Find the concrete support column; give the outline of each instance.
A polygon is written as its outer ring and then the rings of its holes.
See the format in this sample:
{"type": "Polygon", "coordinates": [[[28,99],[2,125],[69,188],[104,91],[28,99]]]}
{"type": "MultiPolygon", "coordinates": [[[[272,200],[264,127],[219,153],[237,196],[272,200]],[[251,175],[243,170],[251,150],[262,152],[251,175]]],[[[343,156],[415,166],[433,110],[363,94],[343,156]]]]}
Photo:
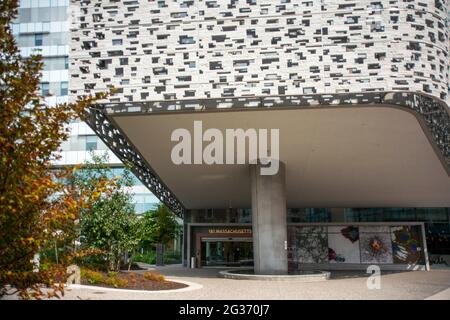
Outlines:
{"type": "Polygon", "coordinates": [[[252,198],[252,228],[253,240],[254,268],[255,274],[287,274],[288,269],[286,243],[287,244],[286,198],[285,175],[285,168],[284,164],[280,162],[279,172],[275,175],[260,175],[261,164],[250,165],[251,194],[252,198]]]}

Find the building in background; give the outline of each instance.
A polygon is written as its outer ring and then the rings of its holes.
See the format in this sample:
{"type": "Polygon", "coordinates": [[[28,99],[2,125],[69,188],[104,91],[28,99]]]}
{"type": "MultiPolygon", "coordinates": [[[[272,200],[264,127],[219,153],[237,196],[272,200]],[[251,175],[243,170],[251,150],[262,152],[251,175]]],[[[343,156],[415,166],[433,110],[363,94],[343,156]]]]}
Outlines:
{"type": "MultiPolygon", "coordinates": [[[[12,27],[13,32],[23,55],[28,56],[38,49],[43,57],[44,67],[41,86],[42,95],[47,96],[46,101],[50,104],[68,102],[69,72],[69,61],[70,21],[69,0],[21,0],[18,17],[12,27]]],[[[84,122],[74,122],[70,124],[70,139],[62,144],[61,159],[55,162],[55,166],[70,166],[83,163],[90,158],[90,150],[99,155],[108,152],[109,162],[115,173],[120,173],[123,168],[123,164],[108,148],[84,122]]],[[[131,191],[134,195],[136,213],[142,213],[155,207],[160,201],[135,177],[131,191]]]]}

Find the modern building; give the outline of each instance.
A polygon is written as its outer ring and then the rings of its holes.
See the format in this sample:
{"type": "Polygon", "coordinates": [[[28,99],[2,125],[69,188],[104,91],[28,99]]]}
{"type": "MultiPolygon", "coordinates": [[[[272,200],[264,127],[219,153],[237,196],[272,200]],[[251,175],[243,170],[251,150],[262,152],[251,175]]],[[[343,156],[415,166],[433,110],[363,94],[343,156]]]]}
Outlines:
{"type": "Polygon", "coordinates": [[[427,248],[434,254],[449,254],[450,160],[449,52],[448,1],[422,0],[323,0],[319,1],[267,0],[230,1],[226,0],[175,0],[143,1],[90,0],[71,1],[73,16],[71,28],[69,95],[73,97],[118,88],[117,94],[93,106],[88,123],[119,159],[133,162],[135,175],[163,202],[185,220],[184,262],[186,266],[231,265],[254,265],[256,273],[281,273],[306,267],[362,268],[375,263],[387,268],[425,268],[428,264],[427,248]],[[230,150],[234,162],[239,150],[210,147],[230,129],[243,129],[246,161],[224,164],[220,157],[230,150]],[[278,139],[258,146],[258,154],[252,158],[251,138],[254,132],[278,132],[278,139]],[[194,140],[182,154],[187,160],[182,163],[173,160],[174,145],[181,141],[178,128],[194,140]],[[267,157],[280,165],[275,175],[260,175],[267,157]],[[208,147],[214,161],[202,161],[208,147]]]}
{"type": "MultiPolygon", "coordinates": [[[[39,50],[43,57],[44,67],[42,74],[41,90],[48,104],[63,103],[68,101],[69,73],[70,11],[69,0],[21,0],[18,17],[12,27],[13,32],[16,37],[18,45],[21,50],[22,55],[27,56],[39,50]]],[[[70,139],[62,144],[61,158],[55,162],[55,166],[70,166],[83,163],[91,158],[90,151],[99,154],[108,153],[109,163],[115,173],[119,174],[123,167],[122,163],[96,135],[86,123],[79,121],[70,124],[70,139]]],[[[130,190],[134,195],[136,212],[141,213],[153,208],[159,201],[136,177],[134,186],[130,190]]]]}

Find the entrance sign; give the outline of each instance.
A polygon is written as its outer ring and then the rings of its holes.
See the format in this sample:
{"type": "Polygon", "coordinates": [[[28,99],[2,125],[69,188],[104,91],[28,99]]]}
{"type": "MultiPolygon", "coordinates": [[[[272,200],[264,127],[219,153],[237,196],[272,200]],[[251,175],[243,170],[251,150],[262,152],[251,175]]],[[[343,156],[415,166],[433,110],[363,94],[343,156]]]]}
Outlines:
{"type": "Polygon", "coordinates": [[[252,232],[253,231],[249,228],[244,229],[240,228],[222,228],[218,229],[214,228],[212,228],[208,230],[209,235],[210,234],[214,234],[218,233],[223,234],[237,234],[235,233],[242,234],[251,234],[252,232]]]}

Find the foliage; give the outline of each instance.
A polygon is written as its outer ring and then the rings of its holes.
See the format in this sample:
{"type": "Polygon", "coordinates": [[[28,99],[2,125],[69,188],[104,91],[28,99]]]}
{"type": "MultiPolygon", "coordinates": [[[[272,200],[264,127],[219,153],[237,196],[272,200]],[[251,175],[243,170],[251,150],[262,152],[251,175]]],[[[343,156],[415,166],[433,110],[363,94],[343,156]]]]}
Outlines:
{"type": "Polygon", "coordinates": [[[147,280],[152,281],[164,281],[165,279],[164,275],[160,274],[156,272],[148,272],[148,271],[143,273],[143,277],[147,280]]]}
{"type": "MultiPolygon", "coordinates": [[[[132,261],[135,262],[141,262],[149,264],[155,264],[156,262],[156,251],[149,251],[148,253],[144,254],[136,254],[132,257],[132,261]]],[[[181,263],[181,257],[180,253],[176,252],[168,251],[164,251],[164,263],[167,264],[176,264],[181,263]]]]}
{"type": "Polygon", "coordinates": [[[52,297],[63,290],[62,286],[56,285],[57,281],[62,282],[66,267],[62,264],[44,271],[34,272],[33,258],[39,250],[50,246],[59,239],[68,235],[74,236],[73,228],[78,218],[80,208],[88,208],[90,203],[103,192],[104,181],[98,181],[88,190],[77,190],[61,182],[64,177],[70,175],[72,171],[67,170],[51,171],[51,164],[60,148],[61,142],[68,138],[68,122],[77,119],[83,119],[87,108],[97,100],[106,98],[107,94],[100,94],[84,98],[73,103],[65,103],[49,107],[39,93],[39,83],[43,66],[41,55],[33,55],[27,59],[21,56],[10,27],[17,14],[18,0],[5,0],[0,2],[0,184],[0,296],[17,291],[22,298],[42,298],[45,294],[40,290],[43,284],[54,288],[47,294],[52,297]],[[16,289],[11,291],[8,285],[16,289]]]}
{"type": "Polygon", "coordinates": [[[131,257],[132,262],[140,262],[148,264],[155,264],[156,262],[156,252],[154,251],[150,251],[150,252],[143,254],[140,253],[133,255],[132,259],[131,257]]]}
{"type": "Polygon", "coordinates": [[[181,263],[182,258],[180,253],[179,252],[165,251],[164,254],[164,263],[167,264],[177,264],[181,263]]]}
{"type": "Polygon", "coordinates": [[[143,214],[142,219],[143,228],[142,233],[143,240],[142,245],[144,247],[152,247],[159,243],[166,245],[178,235],[180,231],[180,226],[175,217],[168,207],[163,204],[161,204],[155,209],[147,212],[143,214]]]}
{"type": "Polygon", "coordinates": [[[98,284],[102,284],[117,288],[120,287],[126,287],[128,284],[128,280],[120,277],[118,272],[108,272],[106,276],[101,272],[85,268],[81,268],[81,278],[87,282],[92,285],[98,284]]]}
{"type": "Polygon", "coordinates": [[[128,280],[120,277],[119,272],[108,272],[106,275],[99,271],[93,270],[86,268],[81,268],[81,278],[89,284],[94,285],[106,285],[117,288],[120,287],[126,287],[128,284],[128,280]]]}
{"type": "Polygon", "coordinates": [[[120,278],[117,274],[115,275],[108,275],[108,276],[104,281],[105,284],[112,287],[117,288],[126,287],[128,284],[128,280],[123,278],[120,278]]]}
{"type": "Polygon", "coordinates": [[[103,283],[103,276],[100,272],[84,268],[83,269],[82,267],[80,272],[81,278],[85,279],[89,284],[96,284],[103,283]]]}
{"type": "MultiPolygon", "coordinates": [[[[81,247],[87,249],[91,249],[95,248],[102,251],[102,255],[107,263],[107,269],[111,271],[120,271],[122,255],[126,252],[133,252],[137,247],[141,239],[141,231],[140,222],[134,211],[134,206],[131,195],[126,189],[132,185],[131,173],[125,168],[123,176],[115,178],[115,182],[109,193],[103,193],[100,197],[96,199],[91,207],[85,210],[81,216],[80,235],[81,247]]],[[[108,179],[113,176],[112,169],[104,164],[108,162],[107,155],[100,156],[92,156],[93,162],[90,162],[85,165],[80,175],[76,177],[74,183],[79,186],[89,186],[99,179],[108,179]]]]}
{"type": "Polygon", "coordinates": [[[157,272],[151,272],[147,271],[140,275],[133,272],[124,273],[122,272],[111,272],[105,273],[94,270],[87,268],[81,268],[81,277],[82,283],[87,283],[91,285],[105,285],[110,287],[119,288],[127,288],[129,285],[134,286],[139,285],[139,282],[151,281],[161,283],[166,281],[165,276],[157,272]]]}

